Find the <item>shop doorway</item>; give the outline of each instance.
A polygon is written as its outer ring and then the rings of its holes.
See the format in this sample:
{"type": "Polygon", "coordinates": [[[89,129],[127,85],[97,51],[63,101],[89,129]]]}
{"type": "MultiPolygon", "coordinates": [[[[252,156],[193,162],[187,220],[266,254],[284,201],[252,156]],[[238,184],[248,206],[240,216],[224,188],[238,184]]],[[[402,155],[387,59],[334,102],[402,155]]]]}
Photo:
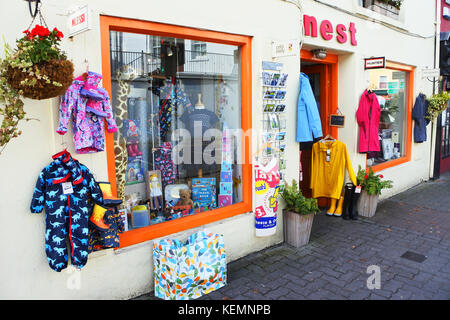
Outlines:
{"type": "MultiPolygon", "coordinates": [[[[326,58],[321,60],[314,57],[310,51],[301,50],[301,71],[309,77],[311,86],[315,97],[321,120],[322,130],[323,135],[331,134],[336,139],[338,138],[337,133],[337,128],[329,125],[329,121],[330,115],[336,113],[338,97],[337,94],[338,84],[337,67],[338,59],[337,55],[328,54],[326,58]]],[[[304,196],[309,198],[313,195],[310,188],[311,170],[311,152],[313,143],[321,139],[319,138],[312,142],[300,143],[299,149],[300,155],[300,173],[299,182],[300,188],[304,196]]],[[[321,207],[327,206],[327,198],[319,198],[318,201],[321,207]]]]}
{"type": "Polygon", "coordinates": [[[440,163],[439,167],[440,171],[440,175],[450,170],[450,105],[437,120],[441,122],[441,130],[440,159],[440,163]]]}

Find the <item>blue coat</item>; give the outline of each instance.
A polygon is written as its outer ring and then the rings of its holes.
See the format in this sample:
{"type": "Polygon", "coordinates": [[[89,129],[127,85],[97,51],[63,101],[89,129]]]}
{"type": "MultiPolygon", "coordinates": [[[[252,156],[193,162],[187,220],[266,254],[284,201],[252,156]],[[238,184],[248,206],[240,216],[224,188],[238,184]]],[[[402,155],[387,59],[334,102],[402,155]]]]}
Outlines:
{"type": "Polygon", "coordinates": [[[415,123],[414,128],[414,142],[419,143],[426,141],[427,138],[426,127],[430,121],[427,119],[425,117],[428,108],[429,102],[424,94],[420,93],[417,97],[412,111],[412,117],[415,123]]]}
{"type": "Polygon", "coordinates": [[[316,138],[323,136],[322,132],[320,115],[314,95],[310,84],[309,79],[306,74],[302,73],[300,75],[300,91],[298,100],[297,115],[297,129],[296,142],[306,142],[313,141],[313,137],[316,138]]]}

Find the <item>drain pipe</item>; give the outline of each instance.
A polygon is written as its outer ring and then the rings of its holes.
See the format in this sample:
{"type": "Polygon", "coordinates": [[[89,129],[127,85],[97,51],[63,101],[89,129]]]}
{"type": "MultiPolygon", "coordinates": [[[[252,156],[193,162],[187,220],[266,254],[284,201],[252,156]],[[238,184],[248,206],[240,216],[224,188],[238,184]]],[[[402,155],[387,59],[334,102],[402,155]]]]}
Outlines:
{"type": "MultiPolygon", "coordinates": [[[[439,163],[438,163],[440,156],[440,136],[437,131],[438,127],[437,118],[431,122],[432,126],[432,136],[430,142],[431,146],[430,151],[430,161],[429,176],[431,180],[439,178],[439,163]]],[[[440,30],[441,0],[436,0],[435,21],[435,30],[434,53],[434,66],[435,70],[439,65],[440,30]]],[[[433,82],[433,94],[437,93],[436,92],[436,82],[433,82]]]]}

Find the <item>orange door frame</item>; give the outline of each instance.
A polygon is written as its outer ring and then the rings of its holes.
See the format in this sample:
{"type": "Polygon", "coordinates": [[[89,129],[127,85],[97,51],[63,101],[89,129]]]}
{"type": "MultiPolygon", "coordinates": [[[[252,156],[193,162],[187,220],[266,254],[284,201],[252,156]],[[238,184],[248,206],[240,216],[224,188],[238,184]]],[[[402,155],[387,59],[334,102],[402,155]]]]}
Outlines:
{"type": "MultiPolygon", "coordinates": [[[[196,227],[244,213],[252,210],[252,169],[251,160],[252,140],[250,130],[252,126],[252,104],[251,37],[219,32],[138,20],[100,15],[100,22],[102,62],[103,84],[111,97],[110,41],[109,36],[111,31],[117,31],[186,39],[240,46],[241,62],[240,66],[241,76],[241,98],[242,120],[242,131],[246,134],[242,137],[243,153],[242,176],[242,202],[205,212],[125,232],[120,235],[120,247],[124,247],[196,227]]],[[[106,133],[106,145],[109,181],[111,182],[113,192],[117,195],[115,167],[114,140],[113,133],[106,133]]]]}
{"type": "Polygon", "coordinates": [[[326,104],[324,105],[321,98],[321,116],[322,130],[325,137],[328,134],[332,135],[335,139],[338,139],[338,128],[333,126],[333,127],[329,125],[329,121],[331,114],[336,114],[338,107],[338,56],[333,54],[327,54],[326,59],[317,59],[310,51],[302,49],[300,53],[300,57],[301,61],[306,61],[324,65],[325,70],[323,82],[321,78],[321,97],[324,92],[324,101],[326,104]],[[322,110],[322,105],[324,106],[322,110]]]}

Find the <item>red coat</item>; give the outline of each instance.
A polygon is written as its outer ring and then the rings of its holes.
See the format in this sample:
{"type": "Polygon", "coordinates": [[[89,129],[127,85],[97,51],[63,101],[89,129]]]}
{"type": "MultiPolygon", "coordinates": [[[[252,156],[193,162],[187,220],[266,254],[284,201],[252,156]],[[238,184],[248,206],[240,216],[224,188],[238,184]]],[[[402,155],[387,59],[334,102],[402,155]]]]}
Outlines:
{"type": "Polygon", "coordinates": [[[379,128],[380,110],[379,102],[375,93],[369,93],[366,89],[361,97],[358,109],[356,115],[357,121],[360,127],[359,148],[359,152],[361,153],[373,151],[380,151],[379,139],[378,132],[379,128]]]}

